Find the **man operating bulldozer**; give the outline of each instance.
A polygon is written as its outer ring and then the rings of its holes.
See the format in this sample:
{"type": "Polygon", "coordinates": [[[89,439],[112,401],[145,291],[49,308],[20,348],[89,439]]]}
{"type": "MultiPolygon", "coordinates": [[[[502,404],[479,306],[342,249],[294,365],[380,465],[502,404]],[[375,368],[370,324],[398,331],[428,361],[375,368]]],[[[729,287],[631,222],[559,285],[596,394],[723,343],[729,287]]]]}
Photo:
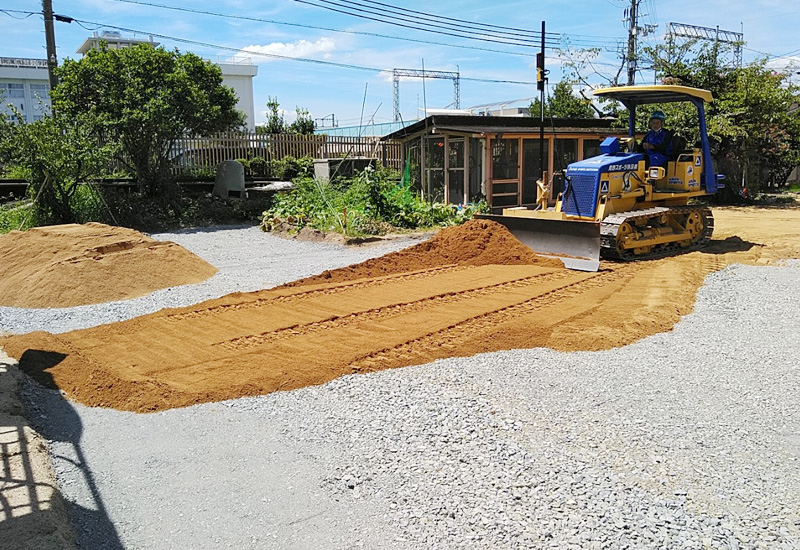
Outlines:
{"type": "Polygon", "coordinates": [[[672,132],[664,128],[665,116],[663,112],[659,111],[654,111],[651,116],[649,123],[650,129],[643,139],[641,146],[646,155],[647,166],[665,166],[671,154],[672,132]]]}

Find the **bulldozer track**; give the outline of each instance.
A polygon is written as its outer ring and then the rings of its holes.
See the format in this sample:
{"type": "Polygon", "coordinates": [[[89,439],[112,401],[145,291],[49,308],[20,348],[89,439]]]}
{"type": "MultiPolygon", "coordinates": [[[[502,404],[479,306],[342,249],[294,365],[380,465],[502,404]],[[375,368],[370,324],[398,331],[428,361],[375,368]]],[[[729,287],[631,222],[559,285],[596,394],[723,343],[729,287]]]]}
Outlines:
{"type": "Polygon", "coordinates": [[[706,207],[688,206],[677,206],[675,207],[656,207],[648,209],[623,212],[608,216],[601,222],[601,252],[604,257],[622,260],[641,260],[658,259],[696,250],[706,246],[710,239],[714,228],[714,221],[710,209],[706,207]],[[699,210],[705,222],[702,234],[696,243],[683,248],[679,243],[672,243],[656,248],[645,254],[635,254],[632,250],[620,253],[617,247],[617,239],[619,228],[625,223],[634,224],[638,221],[670,213],[678,212],[682,214],[699,210]]]}
{"type": "Polygon", "coordinates": [[[364,372],[385,368],[382,364],[399,356],[407,358],[403,365],[415,364],[413,357],[428,357],[433,349],[453,350],[458,347],[457,342],[471,334],[479,333],[505,322],[564,302],[584,293],[623,278],[630,278],[639,270],[639,266],[630,268],[591,274],[555,289],[538,294],[525,301],[469,318],[449,327],[429,333],[396,346],[379,350],[363,356],[350,363],[349,367],[352,372],[364,372]]]}
{"type": "Polygon", "coordinates": [[[361,280],[353,282],[340,284],[334,287],[318,288],[303,290],[287,295],[273,296],[266,298],[259,298],[249,302],[216,305],[212,307],[167,315],[166,319],[171,322],[178,322],[183,320],[228,312],[259,308],[269,304],[280,303],[289,303],[297,301],[338,294],[348,291],[374,287],[402,281],[423,279],[447,273],[473,269],[477,266],[467,266],[450,265],[406,273],[385,276],[378,278],[361,280]]]}
{"type": "Polygon", "coordinates": [[[468,300],[514,289],[519,289],[534,285],[539,285],[544,282],[574,279],[575,273],[567,271],[559,271],[552,273],[545,273],[463,291],[443,293],[408,302],[394,304],[352,313],[344,316],[334,316],[321,320],[282,328],[277,330],[243,336],[212,344],[230,351],[241,351],[288,338],[299,337],[326,330],[333,330],[346,327],[355,323],[377,322],[401,315],[423,310],[432,306],[457,303],[468,300]]]}

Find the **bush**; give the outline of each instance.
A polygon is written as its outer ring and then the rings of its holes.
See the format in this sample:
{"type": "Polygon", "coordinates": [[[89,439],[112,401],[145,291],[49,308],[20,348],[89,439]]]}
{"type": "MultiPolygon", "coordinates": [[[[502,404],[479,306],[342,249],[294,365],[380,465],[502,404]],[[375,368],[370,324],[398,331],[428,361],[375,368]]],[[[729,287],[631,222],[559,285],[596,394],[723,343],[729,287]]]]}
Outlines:
{"type": "Polygon", "coordinates": [[[309,157],[296,158],[292,156],[286,156],[281,159],[272,162],[271,170],[274,177],[280,180],[288,181],[300,177],[309,177],[313,175],[313,159],[309,157]]]}
{"type": "Polygon", "coordinates": [[[270,172],[270,164],[265,158],[259,157],[255,157],[249,160],[249,166],[250,174],[255,177],[264,178],[268,177],[270,172]]]}
{"type": "Polygon", "coordinates": [[[273,207],[263,214],[262,229],[268,231],[280,224],[287,223],[299,228],[307,226],[323,231],[334,231],[350,236],[377,235],[398,231],[460,224],[471,218],[477,211],[486,209],[485,203],[461,208],[451,205],[428,203],[411,191],[409,187],[397,183],[398,173],[381,168],[377,170],[369,168],[355,178],[338,180],[333,183],[306,177],[295,179],[295,189],[287,194],[276,197],[273,207]]]}
{"type": "Polygon", "coordinates": [[[23,230],[35,227],[38,223],[38,219],[37,212],[33,203],[30,199],[24,201],[12,202],[0,205],[0,234],[7,233],[14,230],[23,230]]]}

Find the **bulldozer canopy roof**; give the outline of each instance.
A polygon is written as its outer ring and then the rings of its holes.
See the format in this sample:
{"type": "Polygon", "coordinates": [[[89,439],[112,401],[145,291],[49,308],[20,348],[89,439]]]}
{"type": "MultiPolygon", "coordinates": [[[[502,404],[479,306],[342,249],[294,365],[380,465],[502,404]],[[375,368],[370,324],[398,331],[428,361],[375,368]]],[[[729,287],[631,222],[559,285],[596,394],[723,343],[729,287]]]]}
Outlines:
{"type": "Polygon", "coordinates": [[[625,105],[638,105],[654,103],[662,103],[688,101],[699,99],[705,102],[714,101],[711,92],[703,89],[674,85],[654,85],[652,86],[624,86],[601,88],[594,91],[594,95],[622,101],[625,105]]]}

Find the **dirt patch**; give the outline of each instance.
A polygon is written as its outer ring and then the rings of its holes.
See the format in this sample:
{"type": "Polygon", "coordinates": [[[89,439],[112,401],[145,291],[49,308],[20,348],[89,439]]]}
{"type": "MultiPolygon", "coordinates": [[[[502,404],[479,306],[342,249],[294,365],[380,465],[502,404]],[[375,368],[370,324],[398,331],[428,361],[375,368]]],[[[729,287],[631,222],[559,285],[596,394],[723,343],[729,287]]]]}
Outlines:
{"type": "Polygon", "coordinates": [[[48,226],[22,231],[13,231],[0,237],[0,302],[1,306],[27,308],[68,307],[134,298],[167,287],[200,282],[214,275],[217,269],[175,243],[154,240],[134,230],[96,223],[48,226]]]}
{"type": "Polygon", "coordinates": [[[770,263],[781,258],[800,258],[800,210],[715,209],[717,233],[707,249],[667,259],[627,263],[603,262],[599,273],[569,271],[529,252],[501,226],[481,220],[439,233],[433,240],[400,252],[275,289],[229,296],[188,307],[164,311],[119,323],[56,335],[40,332],[0,339],[1,343],[29,375],[87,405],[143,412],[290,389],[326,382],[341,375],[425,363],[435,359],[515,348],[543,346],[566,351],[607,349],[624,345],[655,333],[670,330],[679,319],[692,311],[697,290],[707,275],[733,262],[770,263]]]}
{"type": "Polygon", "coordinates": [[[450,265],[474,266],[487,265],[538,265],[544,267],[563,268],[561,261],[539,256],[520,242],[502,226],[489,220],[471,220],[462,225],[443,229],[429,240],[409,248],[366,261],[355,265],[332,270],[284,285],[288,287],[324,283],[331,283],[383,276],[450,265]]]}

